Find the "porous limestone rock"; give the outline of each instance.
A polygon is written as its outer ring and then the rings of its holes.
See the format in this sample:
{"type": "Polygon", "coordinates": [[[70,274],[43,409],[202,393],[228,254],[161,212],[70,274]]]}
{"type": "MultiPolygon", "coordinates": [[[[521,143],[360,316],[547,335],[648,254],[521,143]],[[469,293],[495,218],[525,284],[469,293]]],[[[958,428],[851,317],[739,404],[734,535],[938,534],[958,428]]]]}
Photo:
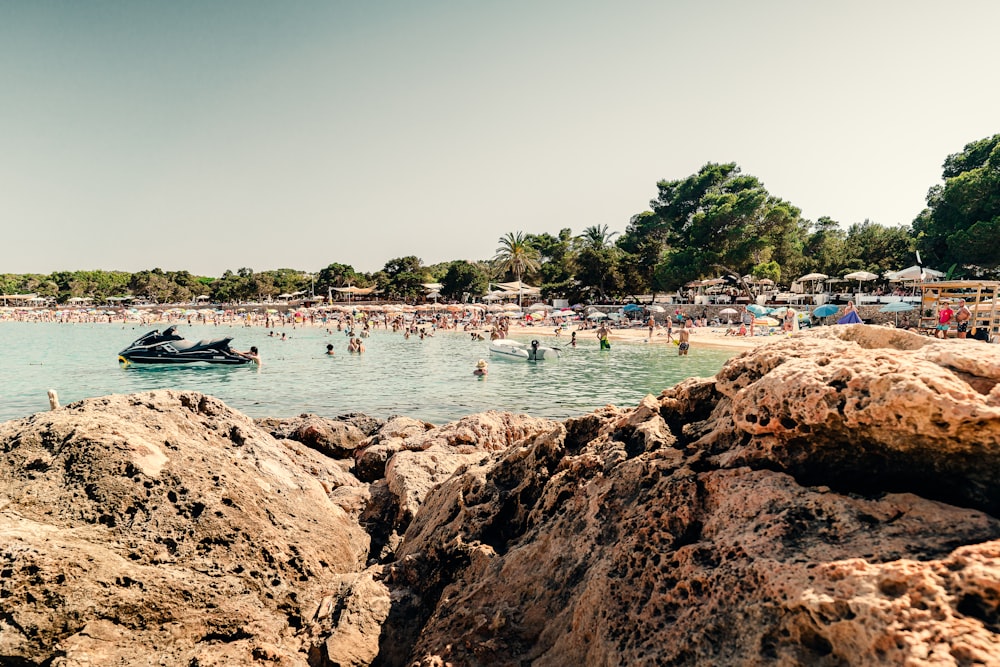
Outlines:
{"type": "Polygon", "coordinates": [[[394,419],[370,438],[372,444],[358,452],[356,470],[363,468],[368,472],[358,474],[363,479],[373,479],[369,489],[368,505],[359,519],[371,534],[372,544],[371,562],[385,562],[391,559],[407,527],[428,493],[462,467],[481,460],[493,453],[504,450],[516,442],[530,435],[552,427],[553,421],[507,412],[489,411],[465,417],[455,422],[436,427],[411,420],[394,419]],[[375,476],[375,456],[383,469],[375,476]]]}
{"type": "Polygon", "coordinates": [[[608,407],[525,438],[498,456],[481,459],[428,493],[399,546],[387,580],[397,602],[382,631],[396,639],[396,650],[383,646],[384,664],[543,665],[697,664],[736,665],[943,665],[1000,664],[1000,525],[997,512],[1000,348],[969,341],[938,341],[875,327],[832,327],[827,331],[788,337],[729,361],[716,379],[688,380],[631,410],[608,407]]]}
{"type": "Polygon", "coordinates": [[[191,392],[161,391],[87,400],[0,426],[0,662],[19,664],[104,665],[217,665],[248,664],[260,655],[277,664],[304,665],[313,640],[305,630],[319,601],[338,588],[341,574],[360,571],[368,553],[368,537],[345,511],[332,502],[315,472],[322,468],[335,475],[328,459],[306,448],[291,449],[216,399],[191,392]]]}
{"type": "Polygon", "coordinates": [[[489,412],[440,427],[401,417],[367,428],[351,420],[367,436],[351,458],[333,459],[297,440],[314,417],[254,422],[211,398],[183,391],[89,400],[0,427],[0,660],[18,664],[311,665],[702,665],[1000,665],[1000,345],[931,339],[881,327],[839,326],[785,337],[731,359],[715,378],[689,379],[632,407],[609,406],[562,422],[489,412]]]}
{"type": "Polygon", "coordinates": [[[265,418],[256,420],[256,423],[277,438],[294,440],[334,458],[351,458],[364,440],[375,432],[383,425],[382,421],[357,413],[352,413],[332,419],[310,414],[304,414],[292,419],[265,418]]]}

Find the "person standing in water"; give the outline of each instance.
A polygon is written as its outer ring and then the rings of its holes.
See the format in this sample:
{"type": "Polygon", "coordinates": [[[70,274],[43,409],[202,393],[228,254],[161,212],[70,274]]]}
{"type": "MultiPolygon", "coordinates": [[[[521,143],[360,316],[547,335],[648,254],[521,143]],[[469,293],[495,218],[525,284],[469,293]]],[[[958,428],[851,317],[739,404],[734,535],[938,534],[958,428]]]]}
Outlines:
{"type": "Polygon", "coordinates": [[[678,356],[687,356],[690,346],[690,333],[688,329],[688,323],[686,320],[678,333],[678,356]]]}
{"type": "Polygon", "coordinates": [[[608,341],[609,331],[605,323],[602,322],[596,333],[597,337],[600,342],[600,350],[611,350],[610,342],[608,341]]]}

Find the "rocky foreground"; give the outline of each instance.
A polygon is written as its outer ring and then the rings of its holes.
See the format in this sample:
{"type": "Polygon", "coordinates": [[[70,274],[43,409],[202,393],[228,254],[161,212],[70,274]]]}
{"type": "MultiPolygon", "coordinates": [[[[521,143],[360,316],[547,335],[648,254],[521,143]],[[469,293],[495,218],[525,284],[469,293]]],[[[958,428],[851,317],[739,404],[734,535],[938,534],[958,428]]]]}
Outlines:
{"type": "Polygon", "coordinates": [[[1000,347],[969,341],[942,341],[860,324],[784,339],[731,360],[714,379],[692,379],[630,408],[611,407],[561,422],[492,411],[439,427],[402,417],[383,422],[363,416],[253,420],[206,395],[168,391],[91,399],[0,426],[0,665],[622,665],[626,664],[799,665],[1000,665],[1000,347]]]}

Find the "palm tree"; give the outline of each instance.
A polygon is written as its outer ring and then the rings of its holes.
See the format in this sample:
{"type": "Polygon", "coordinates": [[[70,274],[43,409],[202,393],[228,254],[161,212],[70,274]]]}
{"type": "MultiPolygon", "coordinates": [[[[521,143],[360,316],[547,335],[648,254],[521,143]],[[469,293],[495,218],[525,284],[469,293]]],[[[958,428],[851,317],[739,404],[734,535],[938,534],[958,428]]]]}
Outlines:
{"type": "MultiPolygon", "coordinates": [[[[519,285],[524,274],[533,271],[537,271],[540,267],[538,250],[528,244],[524,232],[509,232],[498,240],[500,245],[497,249],[494,261],[498,268],[504,271],[514,272],[519,285]]],[[[519,305],[521,300],[519,290],[519,305]]]]}
{"type": "Polygon", "coordinates": [[[584,229],[582,233],[577,238],[583,240],[586,246],[596,250],[601,250],[610,246],[611,241],[619,232],[609,232],[608,225],[594,225],[584,229]]]}

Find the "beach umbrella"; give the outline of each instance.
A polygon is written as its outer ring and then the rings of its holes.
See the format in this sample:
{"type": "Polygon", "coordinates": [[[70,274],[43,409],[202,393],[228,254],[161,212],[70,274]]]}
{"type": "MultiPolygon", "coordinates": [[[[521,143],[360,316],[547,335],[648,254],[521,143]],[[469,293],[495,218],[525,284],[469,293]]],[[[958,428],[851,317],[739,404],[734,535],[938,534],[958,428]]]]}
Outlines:
{"type": "Polygon", "coordinates": [[[899,301],[886,304],[879,309],[879,312],[884,313],[890,313],[909,312],[916,309],[914,305],[907,302],[899,301]]]}
{"type": "Polygon", "coordinates": [[[641,311],[642,307],[635,304],[628,304],[623,307],[623,312],[634,312],[641,311]]]}
{"type": "Polygon", "coordinates": [[[601,311],[597,311],[587,315],[587,320],[596,320],[605,319],[609,316],[601,311]]]}
{"type": "Polygon", "coordinates": [[[864,271],[858,271],[844,275],[844,279],[849,281],[858,280],[859,284],[859,292],[861,289],[861,283],[864,281],[870,281],[879,278],[876,274],[864,271]]]}
{"type": "Polygon", "coordinates": [[[539,311],[546,310],[550,307],[547,304],[539,302],[531,305],[528,308],[529,311],[539,311]]]}
{"type": "Polygon", "coordinates": [[[768,313],[768,309],[762,306],[755,304],[750,304],[745,308],[750,312],[757,316],[764,316],[768,313]]]}
{"type": "Polygon", "coordinates": [[[810,273],[798,278],[797,282],[809,282],[814,283],[814,290],[815,288],[815,284],[826,280],[830,277],[826,274],[818,273],[810,273]]]}
{"type": "Polygon", "coordinates": [[[898,313],[903,312],[909,312],[916,309],[914,305],[907,302],[900,301],[890,303],[883,306],[879,309],[879,312],[884,313],[894,313],[895,322],[898,327],[898,313]]]}
{"type": "Polygon", "coordinates": [[[753,319],[756,326],[766,326],[770,327],[779,325],[779,321],[772,317],[761,317],[753,319]]]}
{"type": "Polygon", "coordinates": [[[723,315],[733,315],[738,314],[737,310],[733,308],[725,308],[719,311],[719,313],[723,315]]]}
{"type": "Polygon", "coordinates": [[[812,313],[812,317],[827,317],[834,314],[838,312],[839,308],[833,304],[825,304],[816,308],[812,313]]]}
{"type": "Polygon", "coordinates": [[[655,313],[661,313],[665,312],[665,310],[662,306],[656,305],[652,305],[648,307],[648,311],[655,313]]]}

